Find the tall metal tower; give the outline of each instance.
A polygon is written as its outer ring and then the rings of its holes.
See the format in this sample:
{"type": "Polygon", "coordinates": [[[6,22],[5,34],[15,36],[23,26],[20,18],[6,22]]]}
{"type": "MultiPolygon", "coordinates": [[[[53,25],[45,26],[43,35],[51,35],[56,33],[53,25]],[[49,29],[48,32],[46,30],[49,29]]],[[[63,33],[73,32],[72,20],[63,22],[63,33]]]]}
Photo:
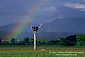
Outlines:
{"type": "Polygon", "coordinates": [[[39,29],[41,29],[39,28],[43,25],[41,24],[39,27],[35,26],[32,27],[32,26],[31,22],[30,25],[34,35],[34,50],[36,50],[36,34],[38,30],[39,29]]]}

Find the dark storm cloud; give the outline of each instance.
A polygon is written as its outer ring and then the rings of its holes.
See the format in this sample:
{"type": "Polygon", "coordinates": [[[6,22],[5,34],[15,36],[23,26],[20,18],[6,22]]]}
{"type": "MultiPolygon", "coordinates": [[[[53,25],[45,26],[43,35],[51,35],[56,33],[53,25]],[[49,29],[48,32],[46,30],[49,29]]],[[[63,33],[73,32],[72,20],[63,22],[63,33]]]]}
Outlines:
{"type": "Polygon", "coordinates": [[[25,17],[26,16],[28,18],[28,16],[30,16],[32,12],[33,13],[34,10],[38,9],[39,7],[41,7],[41,3],[43,3],[45,0],[40,1],[40,0],[36,0],[35,2],[34,0],[0,0],[0,23],[2,23],[2,24],[7,24],[11,22],[12,23],[13,22],[13,23],[15,22],[15,23],[20,21],[22,17],[25,17]],[[9,21],[6,21],[6,20],[9,20],[9,21]],[[14,20],[12,21],[12,20],[14,20]],[[15,21],[13,22],[13,21],[15,21]],[[19,21],[18,21],[19,20],[19,21]],[[6,21],[6,22],[5,21],[6,21]],[[2,22],[3,22],[3,23],[2,22]],[[5,23],[4,22],[5,22],[5,23]]]}
{"type": "Polygon", "coordinates": [[[28,12],[27,13],[27,8],[31,8],[28,6],[30,6],[31,0],[27,1],[29,0],[0,0],[0,23],[2,24],[6,24],[15,23],[18,21],[19,23],[18,18],[19,20],[21,16],[25,16],[28,12]],[[5,22],[6,23],[4,23],[4,22],[5,22]]]}
{"type": "Polygon", "coordinates": [[[46,3],[43,7],[43,5],[46,0],[0,0],[0,25],[8,24],[13,23],[20,22],[20,20],[24,19],[21,17],[26,17],[27,18],[31,16],[32,18],[32,16],[34,13],[34,12],[38,10],[40,12],[36,15],[35,19],[37,19],[35,21],[44,23],[53,21],[54,20],[58,18],[71,17],[81,17],[79,18],[83,17],[84,19],[85,10],[84,12],[85,8],[85,0],[50,0],[50,2],[46,3]],[[43,9],[40,9],[41,8],[43,9]]]}

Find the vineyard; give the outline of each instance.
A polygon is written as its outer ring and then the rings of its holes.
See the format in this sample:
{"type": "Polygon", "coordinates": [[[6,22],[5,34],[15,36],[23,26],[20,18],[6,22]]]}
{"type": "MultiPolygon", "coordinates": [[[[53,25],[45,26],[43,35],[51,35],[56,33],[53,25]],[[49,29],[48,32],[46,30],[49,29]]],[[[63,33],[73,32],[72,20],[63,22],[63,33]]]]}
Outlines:
{"type": "Polygon", "coordinates": [[[85,57],[85,48],[37,48],[37,50],[33,50],[33,48],[0,48],[0,57],[85,57]]]}

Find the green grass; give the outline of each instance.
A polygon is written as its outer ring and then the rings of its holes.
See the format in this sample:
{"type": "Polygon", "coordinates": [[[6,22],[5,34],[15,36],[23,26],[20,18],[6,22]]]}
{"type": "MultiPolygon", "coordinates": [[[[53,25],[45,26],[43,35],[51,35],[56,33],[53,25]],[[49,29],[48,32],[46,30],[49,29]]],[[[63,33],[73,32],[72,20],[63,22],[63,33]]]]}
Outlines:
{"type": "Polygon", "coordinates": [[[33,45],[0,45],[0,48],[7,47],[33,47],[33,45]]]}
{"type": "Polygon", "coordinates": [[[61,48],[49,48],[51,47],[47,48],[43,48],[45,49],[43,50],[40,48],[36,49],[38,50],[33,50],[33,48],[12,48],[8,47],[10,48],[2,47],[4,48],[0,48],[0,57],[78,57],[76,56],[80,57],[84,57],[85,55],[85,49],[83,48],[63,48],[65,47],[61,48]],[[75,53],[74,54],[74,52],[75,52],[75,53]],[[79,52],[81,53],[78,53],[79,52]]]}
{"type": "MultiPolygon", "coordinates": [[[[66,48],[64,47],[69,48],[85,48],[85,46],[66,46],[54,45],[37,45],[37,47],[53,47],[58,48],[63,47],[66,48]]],[[[33,47],[33,45],[0,45],[0,48],[7,47],[33,47]]]]}

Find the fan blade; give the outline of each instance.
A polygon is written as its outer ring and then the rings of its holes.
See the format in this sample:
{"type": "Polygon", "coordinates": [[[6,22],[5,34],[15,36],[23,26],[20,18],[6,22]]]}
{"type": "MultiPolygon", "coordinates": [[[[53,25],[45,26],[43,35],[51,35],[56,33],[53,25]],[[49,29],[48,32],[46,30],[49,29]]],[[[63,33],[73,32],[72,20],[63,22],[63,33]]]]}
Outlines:
{"type": "Polygon", "coordinates": [[[42,24],[39,26],[39,30],[41,28],[42,24]]]}
{"type": "MultiPolygon", "coordinates": [[[[31,30],[32,28],[32,24],[30,22],[31,30]]],[[[32,29],[33,33],[34,35],[34,31],[32,29]]]]}
{"type": "Polygon", "coordinates": [[[32,24],[30,22],[31,30],[32,28],[32,24]]]}

